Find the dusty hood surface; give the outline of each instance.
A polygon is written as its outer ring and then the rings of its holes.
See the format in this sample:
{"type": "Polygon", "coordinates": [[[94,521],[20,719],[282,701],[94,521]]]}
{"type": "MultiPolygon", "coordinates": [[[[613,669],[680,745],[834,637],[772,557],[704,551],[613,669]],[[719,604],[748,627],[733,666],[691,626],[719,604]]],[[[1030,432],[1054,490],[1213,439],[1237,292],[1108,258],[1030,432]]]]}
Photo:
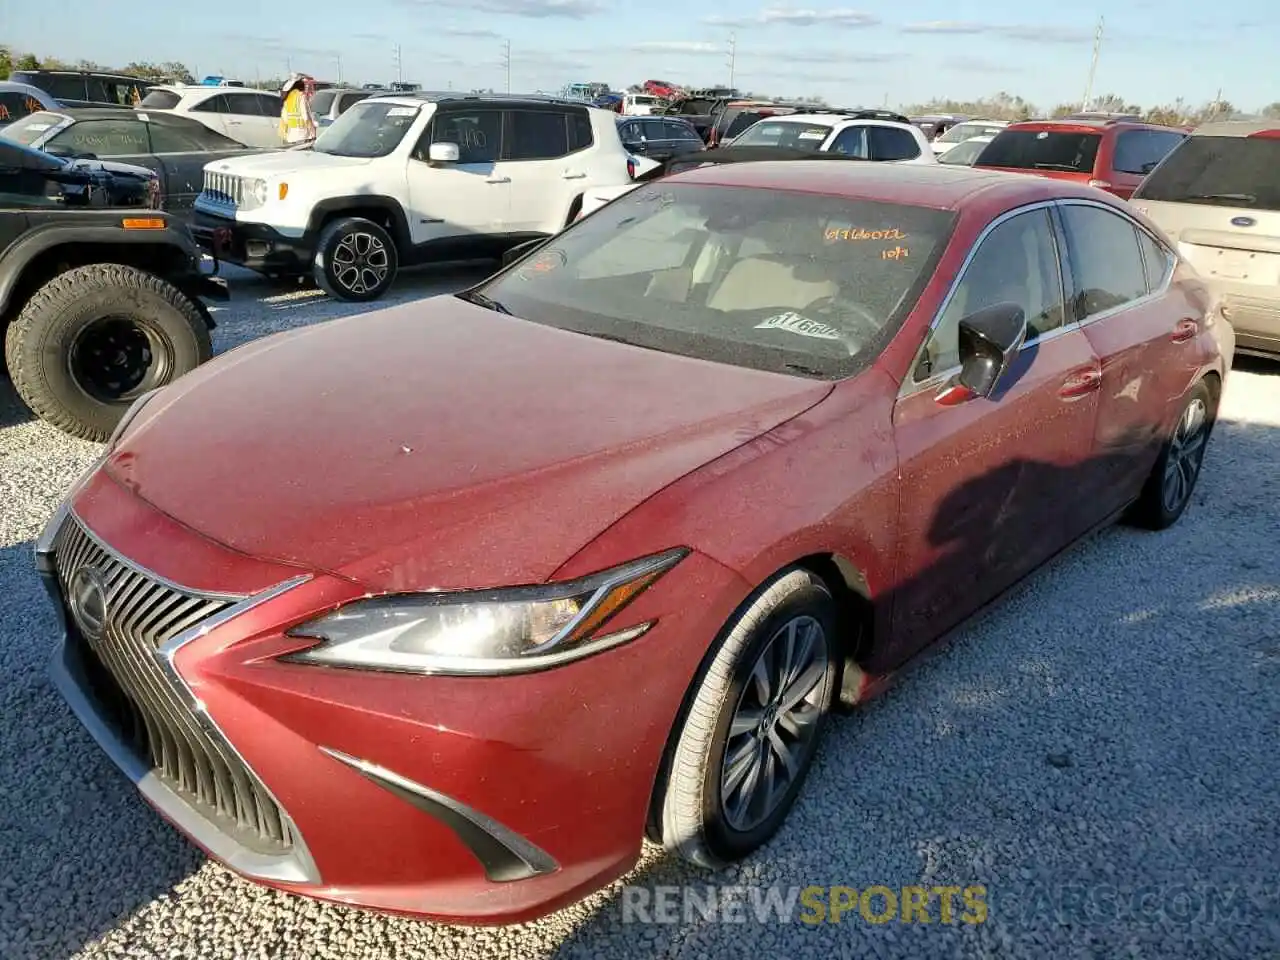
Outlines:
{"type": "Polygon", "coordinates": [[[541,581],[616,520],[667,484],[810,407],[829,392],[831,384],[669,355],[524,322],[445,296],[278,335],[231,352],[185,376],[143,408],[108,463],[117,480],[171,517],[235,550],[351,576],[377,590],[469,588],[541,581]]]}

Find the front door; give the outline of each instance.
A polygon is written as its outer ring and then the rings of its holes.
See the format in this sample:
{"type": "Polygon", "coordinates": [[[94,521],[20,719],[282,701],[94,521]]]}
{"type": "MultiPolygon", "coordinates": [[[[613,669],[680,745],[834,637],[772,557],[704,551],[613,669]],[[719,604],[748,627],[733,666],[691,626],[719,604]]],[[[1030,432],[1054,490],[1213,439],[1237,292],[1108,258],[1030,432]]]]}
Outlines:
{"type": "Polygon", "coordinates": [[[471,108],[437,112],[417,143],[408,163],[407,178],[411,210],[409,216],[411,237],[415,245],[449,246],[464,256],[468,248],[481,247],[492,237],[505,231],[509,213],[511,180],[502,171],[501,157],[503,114],[500,109],[471,108]],[[430,143],[453,143],[459,147],[459,159],[457,163],[433,165],[429,161],[430,143]]]}
{"type": "Polygon", "coordinates": [[[1089,471],[1097,398],[1097,360],[1087,339],[1075,326],[1066,326],[1060,258],[1048,209],[1040,205],[1002,220],[984,237],[953,291],[912,373],[908,374],[893,416],[900,475],[898,583],[893,605],[893,643],[880,652],[870,671],[890,670],[1002,591],[1087,529],[1089,512],[1075,493],[1082,476],[1089,471]],[[995,396],[947,407],[936,400],[941,387],[959,368],[959,321],[983,307],[1010,301],[1020,305],[1028,318],[1027,340],[995,396]]]}

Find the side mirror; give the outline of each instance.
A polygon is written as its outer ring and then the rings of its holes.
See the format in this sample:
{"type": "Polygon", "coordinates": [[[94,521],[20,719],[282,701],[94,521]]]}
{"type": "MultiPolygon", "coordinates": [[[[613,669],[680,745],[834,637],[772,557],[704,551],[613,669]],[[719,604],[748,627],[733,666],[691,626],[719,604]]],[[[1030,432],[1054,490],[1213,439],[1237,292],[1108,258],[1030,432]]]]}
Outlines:
{"type": "Polygon", "coordinates": [[[65,159],[75,158],[76,154],[72,148],[63,145],[51,144],[44,148],[44,152],[52,156],[65,159]]]}
{"type": "Polygon", "coordinates": [[[430,163],[458,163],[460,156],[460,149],[457,143],[443,142],[429,144],[428,159],[430,163]]]}
{"type": "Polygon", "coordinates": [[[956,405],[979,397],[988,398],[994,394],[1000,382],[1009,369],[1026,337],[1027,325],[1025,314],[1021,307],[1011,302],[1002,302],[980,310],[962,319],[959,324],[959,352],[962,370],[946,384],[934,399],[941,405],[956,405]]]}
{"type": "Polygon", "coordinates": [[[549,238],[535,238],[510,247],[502,256],[500,265],[504,268],[547,242],[549,238]]]}

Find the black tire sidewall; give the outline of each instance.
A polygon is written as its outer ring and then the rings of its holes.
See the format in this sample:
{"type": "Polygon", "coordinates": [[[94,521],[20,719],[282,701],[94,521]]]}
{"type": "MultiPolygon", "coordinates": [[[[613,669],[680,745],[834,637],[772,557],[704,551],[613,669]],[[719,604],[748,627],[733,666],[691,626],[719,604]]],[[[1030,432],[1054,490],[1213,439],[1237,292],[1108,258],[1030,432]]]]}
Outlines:
{"type": "Polygon", "coordinates": [[[18,339],[12,346],[22,373],[11,371],[18,391],[35,412],[66,431],[88,439],[106,439],[133,400],[106,401],[95,397],[77,383],[69,366],[70,349],[77,339],[92,323],[109,316],[127,317],[144,326],[160,340],[168,355],[169,375],[158,387],[170,383],[211,358],[209,334],[197,304],[165,280],[135,268],[118,265],[91,265],[63,273],[35,293],[9,331],[18,339]]]}
{"type": "Polygon", "coordinates": [[[1192,389],[1179,410],[1178,418],[1170,429],[1162,444],[1160,452],[1139,502],[1137,514],[1147,527],[1159,530],[1167,528],[1177,522],[1190,504],[1197,488],[1208,446],[1216,422],[1217,406],[1213,392],[1202,379],[1192,389]],[[1205,429],[1204,447],[1190,489],[1180,505],[1175,510],[1169,510],[1164,502],[1163,493],[1164,477],[1171,451],[1172,440],[1188,408],[1196,399],[1202,400],[1206,407],[1207,423],[1205,429]]]}
{"type": "Polygon", "coordinates": [[[334,299],[350,302],[368,302],[380,298],[393,283],[398,271],[398,251],[394,240],[385,228],[373,221],[356,217],[344,217],[329,224],[323,229],[318,240],[313,260],[313,274],[316,284],[334,299]],[[360,232],[368,233],[381,240],[388,252],[389,266],[385,278],[376,288],[361,294],[352,293],[338,283],[331,270],[333,249],[348,235],[360,232]]]}
{"type": "Polygon", "coordinates": [[[778,830],[802,789],[823,734],[838,685],[840,664],[837,639],[838,614],[833,597],[824,586],[812,581],[789,594],[755,629],[733,667],[731,681],[718,716],[703,773],[702,816],[708,850],[718,859],[727,862],[738,859],[767,842],[778,830]],[[749,831],[741,832],[728,825],[723,816],[721,794],[721,770],[732,718],[756,661],[778,629],[791,619],[804,615],[811,616],[821,624],[827,649],[828,669],[823,682],[826,686],[823,702],[823,713],[817,721],[819,727],[801,764],[799,774],[776,809],[763,821],[749,831]]]}

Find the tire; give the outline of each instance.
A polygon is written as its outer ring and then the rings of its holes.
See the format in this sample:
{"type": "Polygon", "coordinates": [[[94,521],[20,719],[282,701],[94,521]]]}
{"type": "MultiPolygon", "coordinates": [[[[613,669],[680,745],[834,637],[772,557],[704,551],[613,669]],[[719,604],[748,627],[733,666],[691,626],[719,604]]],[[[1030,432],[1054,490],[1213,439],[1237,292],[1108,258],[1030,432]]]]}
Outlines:
{"type": "MultiPolygon", "coordinates": [[[[831,593],[820,579],[804,569],[791,569],[766,582],[727,626],[722,639],[693,686],[691,701],[666,763],[655,801],[660,840],[668,851],[691,863],[714,869],[740,859],[767,842],[779,829],[802,787],[823,732],[838,687],[837,612],[831,593]],[[815,681],[804,701],[807,738],[794,740],[785,723],[769,723],[770,729],[793,748],[794,772],[780,785],[784,788],[772,806],[742,807],[743,787],[726,779],[725,757],[770,756],[774,771],[781,766],[770,735],[745,731],[745,721],[761,702],[770,702],[752,677],[757,666],[767,667],[766,652],[786,653],[786,635],[792,626],[809,631],[819,655],[807,671],[815,681]],[[735,719],[744,721],[744,732],[734,732],[735,719]]],[[[751,773],[739,779],[743,786],[751,779],[751,773]]]]}
{"type": "Polygon", "coordinates": [[[106,441],[137,395],[167,384],[211,358],[212,352],[210,336],[200,305],[166,280],[128,265],[96,264],[65,271],[36,291],[10,325],[5,338],[5,357],[16,392],[35,414],[71,436],[97,441],[106,441]],[[121,360],[115,365],[96,361],[108,353],[121,360]]]}
{"type": "Polygon", "coordinates": [[[1136,526],[1155,531],[1166,529],[1176,523],[1190,502],[1200,473],[1206,448],[1216,421],[1217,398],[1207,383],[1202,380],[1191,389],[1176,424],[1162,445],[1161,450],[1139,497],[1130,509],[1126,520],[1136,526]]]}
{"type": "Polygon", "coordinates": [[[315,251],[313,273],[316,284],[334,299],[350,302],[369,302],[381,297],[394,281],[398,266],[398,252],[391,236],[382,226],[368,219],[346,216],[327,224],[321,231],[315,251]]]}

